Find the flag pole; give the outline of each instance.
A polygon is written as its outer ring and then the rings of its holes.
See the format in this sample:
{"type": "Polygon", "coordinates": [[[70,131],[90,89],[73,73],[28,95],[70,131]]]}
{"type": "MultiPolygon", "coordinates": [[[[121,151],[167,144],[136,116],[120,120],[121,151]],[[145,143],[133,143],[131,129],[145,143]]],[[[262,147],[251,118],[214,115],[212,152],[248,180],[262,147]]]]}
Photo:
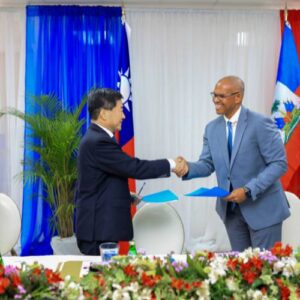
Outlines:
{"type": "Polygon", "coordinates": [[[123,0],[121,5],[122,7],[122,23],[124,24],[126,22],[126,18],[125,7],[124,1],[123,0]]]}
{"type": "Polygon", "coordinates": [[[285,2],[284,16],[284,20],[286,24],[288,21],[288,13],[287,2],[285,2]]]}

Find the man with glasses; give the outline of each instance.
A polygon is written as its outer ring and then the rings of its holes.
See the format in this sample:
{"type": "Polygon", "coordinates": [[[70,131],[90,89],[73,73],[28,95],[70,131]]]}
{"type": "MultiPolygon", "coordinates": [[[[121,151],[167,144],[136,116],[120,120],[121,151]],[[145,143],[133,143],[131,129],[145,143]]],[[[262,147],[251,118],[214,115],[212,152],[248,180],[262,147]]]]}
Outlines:
{"type": "Polygon", "coordinates": [[[279,132],[271,119],[249,110],[242,105],[244,93],[244,82],[236,76],[226,76],[218,81],[211,95],[216,112],[220,116],[208,124],[205,129],[202,154],[197,162],[187,162],[182,158],[183,169],[176,174],[186,180],[199,177],[207,177],[215,171],[219,187],[231,192],[226,198],[217,198],[216,211],[224,222],[233,251],[242,251],[248,247],[271,248],[275,242],[281,240],[282,223],[290,214],[285,195],[279,180],[286,170],[287,165],[284,147],[279,132]]]}

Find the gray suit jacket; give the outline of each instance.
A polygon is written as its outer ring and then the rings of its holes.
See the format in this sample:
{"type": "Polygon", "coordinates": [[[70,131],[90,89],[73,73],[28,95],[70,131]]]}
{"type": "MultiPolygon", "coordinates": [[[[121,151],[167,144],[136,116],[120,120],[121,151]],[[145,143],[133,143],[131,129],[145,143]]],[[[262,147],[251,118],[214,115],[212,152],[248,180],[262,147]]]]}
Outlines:
{"type": "MultiPolygon", "coordinates": [[[[279,180],[286,170],[287,165],[284,147],[279,132],[271,119],[251,111],[242,107],[237,126],[235,136],[232,152],[232,157],[230,163],[227,148],[226,125],[223,115],[210,122],[206,127],[203,142],[203,149],[198,162],[189,163],[189,172],[183,179],[189,179],[208,176],[215,171],[217,176],[218,186],[229,191],[230,181],[234,189],[245,186],[251,189],[252,199],[248,199],[240,204],[241,212],[250,227],[255,230],[265,228],[281,222],[290,215],[286,197],[279,180]]],[[[225,220],[226,216],[227,202],[221,199],[217,199],[216,209],[221,218],[225,220]]]]}

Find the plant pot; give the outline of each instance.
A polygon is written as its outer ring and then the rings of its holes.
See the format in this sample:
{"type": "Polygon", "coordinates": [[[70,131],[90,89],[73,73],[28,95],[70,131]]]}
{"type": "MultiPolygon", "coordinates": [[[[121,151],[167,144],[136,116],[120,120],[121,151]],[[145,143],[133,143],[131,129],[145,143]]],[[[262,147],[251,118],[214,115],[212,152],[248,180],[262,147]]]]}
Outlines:
{"type": "Polygon", "coordinates": [[[72,237],[64,238],[57,236],[52,237],[51,242],[51,246],[55,255],[82,255],[82,254],[78,248],[76,238],[74,234],[72,237]]]}

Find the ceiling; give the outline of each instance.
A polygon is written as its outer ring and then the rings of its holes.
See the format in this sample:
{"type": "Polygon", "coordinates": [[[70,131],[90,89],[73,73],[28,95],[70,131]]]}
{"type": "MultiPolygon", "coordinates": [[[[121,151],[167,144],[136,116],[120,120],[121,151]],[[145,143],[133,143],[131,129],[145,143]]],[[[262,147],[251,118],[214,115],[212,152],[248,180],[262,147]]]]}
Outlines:
{"type": "Polygon", "coordinates": [[[48,5],[55,4],[64,4],[69,5],[73,4],[88,5],[120,5],[124,2],[125,7],[129,8],[133,7],[140,8],[146,7],[157,8],[192,8],[215,9],[231,9],[235,8],[244,9],[283,9],[286,1],[289,9],[300,9],[300,0],[293,0],[289,1],[283,0],[186,0],[188,1],[180,0],[123,0],[125,1],[117,0],[113,1],[105,0],[56,0],[0,0],[0,7],[18,7],[30,4],[48,5]]]}

